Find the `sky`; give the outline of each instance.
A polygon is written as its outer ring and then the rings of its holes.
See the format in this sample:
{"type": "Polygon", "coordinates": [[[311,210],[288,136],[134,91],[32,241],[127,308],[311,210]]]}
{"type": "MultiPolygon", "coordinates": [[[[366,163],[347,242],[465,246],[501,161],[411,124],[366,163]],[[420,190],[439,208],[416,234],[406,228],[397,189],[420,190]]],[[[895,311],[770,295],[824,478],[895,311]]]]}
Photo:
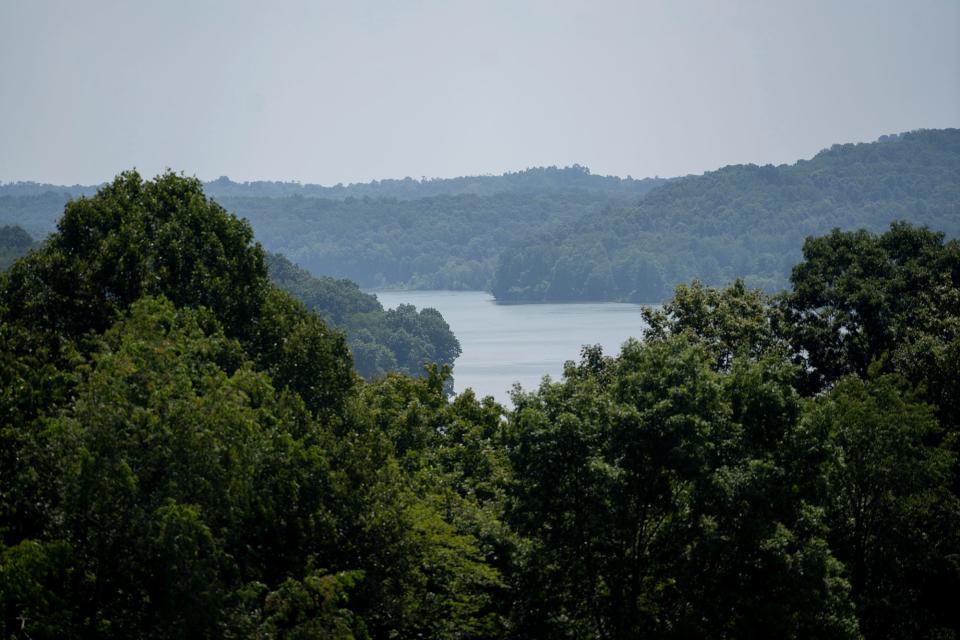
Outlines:
{"type": "Polygon", "coordinates": [[[649,1],[497,1],[275,1],[0,0],[0,181],[30,180],[62,184],[98,184],[131,167],[150,177],[167,168],[209,180],[225,174],[235,180],[295,180],[326,185],[389,178],[493,174],[535,166],[582,164],[596,173],[638,177],[686,175],[738,163],[793,163],[835,143],[875,140],[879,135],[916,129],[960,126],[960,0],[649,1]]]}

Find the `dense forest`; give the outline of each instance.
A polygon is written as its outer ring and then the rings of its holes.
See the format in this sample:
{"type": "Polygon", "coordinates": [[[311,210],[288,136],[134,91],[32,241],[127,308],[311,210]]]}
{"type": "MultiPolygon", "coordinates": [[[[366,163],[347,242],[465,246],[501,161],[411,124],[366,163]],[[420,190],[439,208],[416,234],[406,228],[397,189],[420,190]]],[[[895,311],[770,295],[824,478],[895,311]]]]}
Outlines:
{"type": "Polygon", "coordinates": [[[562,222],[573,222],[587,213],[609,207],[612,200],[587,193],[551,192],[536,194],[504,193],[492,196],[444,195],[414,200],[353,199],[333,200],[298,198],[221,198],[224,207],[249,220],[264,245],[282,252],[315,273],[348,278],[365,287],[404,287],[422,289],[482,290],[489,286],[501,248],[513,241],[562,222]]]}
{"type": "MultiPolygon", "coordinates": [[[[791,266],[801,258],[802,239],[838,228],[883,231],[893,220],[905,220],[956,236],[960,230],[960,129],[919,131],[883,137],[875,143],[838,145],[790,166],[733,165],[695,177],[635,180],[593,175],[584,166],[540,168],[502,175],[429,180],[387,180],[330,187],[279,182],[234,183],[225,177],[205,184],[205,192],[234,213],[249,220],[260,242],[314,273],[353,280],[365,288],[490,290],[501,302],[616,300],[647,303],[663,301],[677,284],[696,277],[708,285],[721,285],[742,276],[748,284],[772,292],[787,286],[791,266]]],[[[17,224],[39,239],[51,231],[68,196],[88,194],[95,188],[16,183],[0,185],[0,224],[17,224]]]]}
{"type": "MultiPolygon", "coordinates": [[[[486,290],[493,275],[499,253],[504,246],[554,225],[576,220],[587,214],[635,200],[664,181],[659,179],[634,180],[592,175],[584,166],[562,168],[542,168],[501,175],[437,180],[388,180],[330,188],[292,183],[234,183],[222,178],[205,184],[205,192],[231,211],[248,219],[265,248],[285,255],[313,273],[353,280],[365,288],[390,287],[486,290]]],[[[38,238],[51,231],[69,194],[84,195],[90,188],[56,187],[31,183],[0,184],[0,224],[18,224],[38,238]]]]}
{"type": "Polygon", "coordinates": [[[459,343],[440,313],[429,308],[418,311],[413,305],[401,305],[395,309],[384,310],[375,296],[362,292],[355,282],[326,276],[316,277],[291,262],[283,254],[266,253],[269,277],[280,288],[292,295],[321,316],[327,324],[345,332],[356,370],[368,380],[393,372],[414,376],[423,375],[425,363],[452,366],[461,351],[459,343]]]}
{"type": "Polygon", "coordinates": [[[836,145],[810,159],[788,166],[730,166],[703,175],[674,180],[652,191],[640,203],[624,208],[594,212],[570,224],[559,226],[530,239],[520,239],[500,254],[491,290],[500,301],[622,300],[640,302],[657,302],[667,297],[675,284],[695,277],[715,286],[743,276],[749,284],[771,291],[786,287],[791,266],[800,259],[803,238],[826,233],[835,228],[881,231],[896,219],[929,226],[953,236],[960,235],[960,129],[920,131],[884,137],[875,143],[836,145]]]}
{"type": "Polygon", "coordinates": [[[35,246],[35,241],[25,230],[18,226],[14,225],[0,227],[0,270],[6,269],[18,258],[24,255],[35,246]]]}
{"type": "MultiPolygon", "coordinates": [[[[269,280],[268,261],[248,224],[206,197],[201,182],[169,173],[148,182],[130,171],[89,197],[68,202],[52,236],[0,275],[0,632],[3,638],[640,638],[955,638],[960,630],[955,594],[960,592],[960,244],[925,228],[898,222],[882,233],[836,231],[806,240],[785,292],[772,296],[737,281],[723,289],[685,283],[660,310],[647,310],[648,332],[612,356],[588,346],[559,381],[515,393],[512,412],[468,391],[450,400],[444,391],[447,368],[435,365],[423,379],[394,374],[365,383],[355,371],[345,335],[269,280]]],[[[272,259],[291,289],[302,285],[322,300],[326,290],[280,259],[272,259]]]]}
{"type": "MultiPolygon", "coordinates": [[[[363,293],[353,281],[328,277],[315,277],[280,254],[266,253],[266,259],[270,280],[318,314],[331,326],[345,332],[357,373],[369,380],[394,371],[416,377],[425,375],[424,365],[430,363],[451,367],[460,353],[460,345],[440,313],[434,309],[418,310],[412,305],[402,305],[396,309],[384,310],[374,295],[363,293]]],[[[0,272],[38,244],[19,226],[0,227],[0,272]]],[[[448,388],[452,389],[452,376],[448,381],[448,388]]]]}

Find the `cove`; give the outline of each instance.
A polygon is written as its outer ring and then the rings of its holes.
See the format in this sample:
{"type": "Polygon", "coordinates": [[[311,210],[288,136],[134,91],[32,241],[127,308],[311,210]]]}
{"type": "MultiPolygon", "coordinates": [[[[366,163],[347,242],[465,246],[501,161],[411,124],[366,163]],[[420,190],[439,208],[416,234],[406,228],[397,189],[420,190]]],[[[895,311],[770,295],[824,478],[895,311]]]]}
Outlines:
{"type": "Polygon", "coordinates": [[[459,393],[470,387],[481,397],[488,395],[510,407],[509,391],[515,382],[528,391],[537,388],[544,374],[560,380],[565,360],[578,360],[582,345],[600,344],[607,355],[615,355],[628,337],[641,337],[645,327],[641,313],[641,305],[624,303],[497,304],[492,295],[481,291],[446,291],[442,290],[398,291],[371,290],[385,308],[395,308],[401,304],[412,304],[419,308],[434,308],[441,312],[461,344],[462,353],[454,365],[455,391],[459,393]]]}

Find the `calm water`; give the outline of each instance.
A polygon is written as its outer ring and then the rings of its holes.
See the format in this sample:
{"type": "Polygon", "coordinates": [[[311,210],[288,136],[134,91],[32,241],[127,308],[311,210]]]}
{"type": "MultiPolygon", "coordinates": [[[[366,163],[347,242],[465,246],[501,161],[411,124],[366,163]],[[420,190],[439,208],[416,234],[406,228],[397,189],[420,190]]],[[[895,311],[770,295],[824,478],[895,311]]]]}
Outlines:
{"type": "Polygon", "coordinates": [[[479,396],[492,395],[500,402],[509,404],[509,389],[517,381],[527,390],[536,388],[544,374],[548,374],[556,380],[560,378],[564,361],[578,359],[583,344],[601,344],[605,353],[615,355],[627,337],[639,337],[644,327],[639,305],[615,303],[497,305],[490,294],[484,292],[440,291],[373,291],[386,309],[405,303],[413,304],[418,308],[434,307],[441,312],[460,342],[463,354],[455,362],[454,372],[456,392],[472,387],[479,396]]]}

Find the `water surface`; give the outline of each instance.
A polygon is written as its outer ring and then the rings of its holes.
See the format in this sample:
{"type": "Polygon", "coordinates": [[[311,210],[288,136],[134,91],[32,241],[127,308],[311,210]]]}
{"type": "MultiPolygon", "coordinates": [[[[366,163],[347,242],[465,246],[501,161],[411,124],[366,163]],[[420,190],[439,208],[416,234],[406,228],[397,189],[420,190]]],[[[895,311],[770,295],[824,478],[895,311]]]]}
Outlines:
{"type": "Polygon", "coordinates": [[[479,396],[491,395],[501,402],[509,405],[509,392],[514,382],[519,382],[525,390],[536,389],[545,373],[558,381],[565,361],[578,359],[581,347],[586,344],[600,344],[607,354],[615,355],[627,337],[640,337],[644,327],[639,305],[620,303],[583,303],[498,305],[489,293],[475,291],[373,291],[386,309],[406,303],[422,308],[432,307],[440,311],[461,343],[462,353],[455,363],[454,372],[456,392],[472,387],[479,396]]]}

